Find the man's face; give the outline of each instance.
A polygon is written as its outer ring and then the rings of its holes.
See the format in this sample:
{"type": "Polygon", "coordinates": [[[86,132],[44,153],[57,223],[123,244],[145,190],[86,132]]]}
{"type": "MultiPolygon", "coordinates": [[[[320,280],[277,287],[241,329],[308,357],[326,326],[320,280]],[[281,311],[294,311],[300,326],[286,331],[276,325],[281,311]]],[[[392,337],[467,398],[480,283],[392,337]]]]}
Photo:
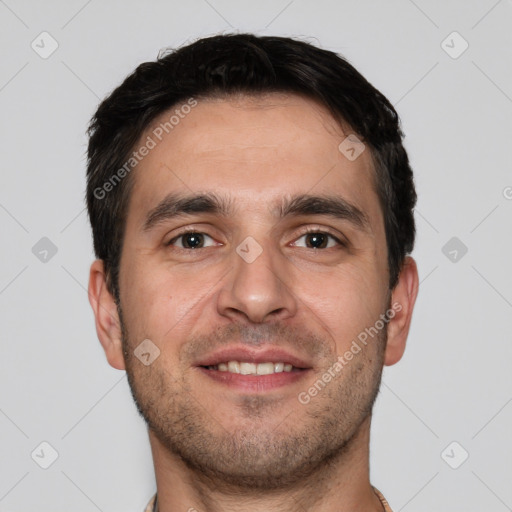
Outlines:
{"type": "Polygon", "coordinates": [[[166,112],[140,139],[150,135],[158,143],[133,171],[134,182],[126,224],[119,283],[124,333],[124,357],[134,399],[160,444],[206,475],[220,475],[232,483],[269,488],[304,477],[347,445],[368,417],[379,386],[385,346],[385,327],[339,370],[333,372],[338,356],[343,356],[360,333],[373,325],[389,307],[387,256],[383,217],[375,190],[371,159],[368,148],[353,162],[337,148],[347,136],[324,108],[297,96],[272,94],[265,97],[201,101],[159,143],[151,131],[171,115],[166,112]],[[133,355],[138,345],[148,338],[161,354],[148,366],[133,355]],[[297,398],[315,384],[330,369],[335,375],[306,405],[297,398]]]}

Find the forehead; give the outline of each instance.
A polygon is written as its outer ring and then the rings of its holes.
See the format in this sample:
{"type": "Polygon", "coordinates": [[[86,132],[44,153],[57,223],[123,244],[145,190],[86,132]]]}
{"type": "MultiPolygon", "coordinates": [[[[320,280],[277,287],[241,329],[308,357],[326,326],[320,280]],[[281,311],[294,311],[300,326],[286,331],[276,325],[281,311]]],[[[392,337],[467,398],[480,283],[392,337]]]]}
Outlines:
{"type": "Polygon", "coordinates": [[[274,202],[284,194],[323,193],[337,193],[356,204],[371,216],[379,216],[378,200],[375,192],[373,162],[368,148],[356,159],[351,162],[338,147],[351,132],[348,126],[341,126],[324,107],[311,100],[295,95],[271,93],[257,96],[241,96],[218,99],[197,100],[194,107],[182,108],[187,102],[176,105],[156,119],[140,138],[142,142],[152,139],[154,146],[138,165],[132,176],[133,186],[130,210],[147,211],[170,192],[228,192],[243,201],[249,209],[263,208],[265,203],[274,202]]]}

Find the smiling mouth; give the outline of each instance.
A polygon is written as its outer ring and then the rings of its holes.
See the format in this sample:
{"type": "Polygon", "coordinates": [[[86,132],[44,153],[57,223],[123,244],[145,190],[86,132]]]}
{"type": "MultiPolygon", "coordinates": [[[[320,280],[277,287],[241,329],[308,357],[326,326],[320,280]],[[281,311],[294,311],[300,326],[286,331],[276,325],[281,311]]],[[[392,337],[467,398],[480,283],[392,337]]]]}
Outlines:
{"type": "Polygon", "coordinates": [[[202,367],[208,370],[214,370],[228,373],[246,375],[268,375],[286,372],[295,372],[305,370],[302,368],[294,367],[292,364],[283,362],[268,362],[256,363],[240,361],[228,361],[213,365],[204,366],[202,367]]]}

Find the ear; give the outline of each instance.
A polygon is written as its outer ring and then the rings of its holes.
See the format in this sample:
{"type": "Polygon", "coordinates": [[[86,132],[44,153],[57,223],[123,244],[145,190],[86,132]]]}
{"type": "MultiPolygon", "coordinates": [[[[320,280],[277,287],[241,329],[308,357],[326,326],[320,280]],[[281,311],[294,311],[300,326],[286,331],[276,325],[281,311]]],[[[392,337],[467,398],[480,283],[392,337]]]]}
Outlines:
{"type": "Polygon", "coordinates": [[[411,257],[406,257],[400,273],[398,282],[391,294],[391,306],[395,314],[388,324],[388,338],[385,355],[384,364],[388,366],[395,364],[401,359],[405,350],[407,337],[408,335],[414,306],[418,292],[419,284],[417,266],[415,260],[411,257]]]}
{"type": "Polygon", "coordinates": [[[104,350],[108,361],[111,366],[120,370],[125,370],[125,365],[122,350],[122,337],[120,323],[116,304],[113,296],[108,290],[104,265],[102,260],[95,260],[92,264],[90,269],[89,284],[89,301],[94,312],[97,335],[104,350]]]}

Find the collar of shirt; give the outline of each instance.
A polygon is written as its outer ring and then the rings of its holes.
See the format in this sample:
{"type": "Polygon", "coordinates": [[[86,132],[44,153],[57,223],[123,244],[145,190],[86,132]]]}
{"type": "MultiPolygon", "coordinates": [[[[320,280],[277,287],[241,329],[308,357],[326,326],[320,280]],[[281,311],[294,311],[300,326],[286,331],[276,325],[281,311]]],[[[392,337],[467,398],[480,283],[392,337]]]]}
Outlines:
{"type": "MultiPolygon", "coordinates": [[[[150,501],[146,507],[144,512],[158,512],[157,494],[155,494],[150,501]]],[[[374,492],[379,498],[382,504],[384,512],[392,512],[387,501],[380,491],[374,487],[373,488],[374,492]]]]}

